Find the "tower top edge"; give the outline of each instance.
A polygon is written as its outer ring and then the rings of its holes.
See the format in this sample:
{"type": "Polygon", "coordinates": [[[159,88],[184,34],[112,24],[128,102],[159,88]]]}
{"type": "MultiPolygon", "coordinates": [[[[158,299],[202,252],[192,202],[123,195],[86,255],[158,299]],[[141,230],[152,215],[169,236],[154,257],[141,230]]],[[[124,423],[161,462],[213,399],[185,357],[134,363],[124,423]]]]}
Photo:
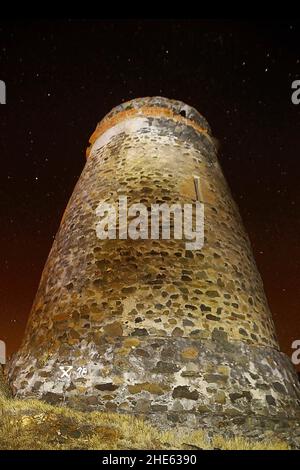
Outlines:
{"type": "MultiPolygon", "coordinates": [[[[98,123],[96,128],[88,142],[92,145],[103,132],[117,123],[126,119],[141,116],[151,116],[160,119],[171,119],[183,123],[188,126],[194,127],[198,131],[202,132],[211,137],[211,130],[206,118],[193,107],[181,101],[158,96],[146,97],[136,98],[121,104],[115,107],[98,123]]],[[[89,154],[91,146],[87,150],[87,157],[89,154]]]]}
{"type": "Polygon", "coordinates": [[[173,113],[186,118],[200,125],[208,131],[208,133],[212,133],[210,127],[207,121],[202,114],[193,107],[187,104],[182,101],[159,96],[155,96],[151,97],[141,97],[130,100],[123,103],[113,108],[103,119],[109,119],[115,115],[119,113],[124,111],[128,111],[132,109],[139,110],[142,112],[142,108],[154,107],[155,108],[166,108],[173,112],[173,113]]]}

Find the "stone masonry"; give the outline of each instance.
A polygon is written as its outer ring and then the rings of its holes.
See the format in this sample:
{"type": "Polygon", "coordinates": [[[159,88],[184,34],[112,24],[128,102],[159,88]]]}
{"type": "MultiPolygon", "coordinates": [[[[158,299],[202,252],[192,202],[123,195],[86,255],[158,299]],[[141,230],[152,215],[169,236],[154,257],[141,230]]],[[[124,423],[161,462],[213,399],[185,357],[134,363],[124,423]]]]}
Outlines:
{"type": "Polygon", "coordinates": [[[207,122],[195,109],[181,102],[159,97],[136,99],[114,108],[98,125],[90,140],[86,164],[67,207],[44,270],[21,348],[10,364],[9,376],[15,397],[36,397],[55,403],[61,402],[86,410],[93,409],[142,414],[166,426],[179,422],[196,427],[203,413],[239,413],[288,418],[300,416],[300,392],[297,377],[289,358],[280,352],[263,287],[240,216],[218,162],[216,146],[207,122]],[[152,203],[191,203],[200,199],[195,190],[195,177],[200,181],[200,198],[205,207],[205,242],[202,250],[186,251],[185,240],[100,240],[96,235],[96,208],[100,202],[116,203],[120,195],[127,195],[129,204],[141,202],[150,207],[152,203]]]}

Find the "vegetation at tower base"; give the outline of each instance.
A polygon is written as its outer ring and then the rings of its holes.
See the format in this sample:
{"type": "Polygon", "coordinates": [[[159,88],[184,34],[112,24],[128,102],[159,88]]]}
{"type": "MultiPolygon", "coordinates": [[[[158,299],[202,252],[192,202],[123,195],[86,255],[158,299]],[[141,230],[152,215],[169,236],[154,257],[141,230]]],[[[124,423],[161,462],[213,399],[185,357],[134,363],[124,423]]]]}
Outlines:
{"type": "Polygon", "coordinates": [[[29,449],[36,450],[146,450],[183,449],[187,450],[210,449],[239,450],[287,450],[300,448],[300,428],[292,422],[265,419],[261,423],[254,417],[249,417],[239,420],[220,415],[213,417],[209,415],[203,415],[203,427],[196,430],[191,430],[184,427],[166,431],[161,431],[147,421],[133,416],[116,413],[92,412],[83,413],[66,407],[49,405],[41,401],[34,400],[0,399],[0,449],[15,450],[29,449]],[[287,430],[293,426],[293,434],[287,430]]]}
{"type": "Polygon", "coordinates": [[[257,426],[294,426],[300,416],[300,391],[296,373],[288,357],[280,352],[271,315],[246,233],[217,159],[216,148],[207,122],[197,111],[181,102],[157,97],[137,99],[115,108],[100,122],[91,138],[86,164],[67,207],[44,270],[21,348],[9,364],[9,379],[15,397],[41,399],[55,405],[64,404],[82,411],[113,412],[144,417],[162,431],[175,427],[198,430],[207,422],[208,429],[219,426],[218,415],[226,422],[227,431],[237,423],[236,436],[242,426],[241,435],[257,426]],[[149,208],[152,203],[189,204],[200,197],[205,207],[205,243],[201,250],[186,251],[185,240],[109,240],[101,240],[96,236],[97,208],[100,202],[115,204],[120,194],[127,196],[129,204],[142,202],[149,208]],[[201,191],[195,192],[194,179],[199,178],[201,191]],[[245,416],[252,420],[244,425],[245,416]]]}

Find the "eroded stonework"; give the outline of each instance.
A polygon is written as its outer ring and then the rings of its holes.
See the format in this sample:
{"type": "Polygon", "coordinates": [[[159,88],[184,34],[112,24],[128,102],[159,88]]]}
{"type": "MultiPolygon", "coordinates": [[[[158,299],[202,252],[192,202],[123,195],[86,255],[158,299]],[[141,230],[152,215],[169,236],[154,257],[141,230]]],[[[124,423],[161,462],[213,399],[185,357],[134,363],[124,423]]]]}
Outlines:
{"type": "Polygon", "coordinates": [[[0,398],[2,397],[7,398],[11,396],[11,393],[7,383],[7,381],[4,373],[4,369],[2,365],[0,363],[0,398]]]}
{"type": "Polygon", "coordinates": [[[21,348],[10,366],[10,381],[17,396],[37,396],[50,401],[65,402],[84,409],[101,409],[152,415],[163,414],[167,422],[188,419],[192,425],[198,413],[243,411],[260,414],[291,416],[299,412],[300,394],[296,374],[288,358],[279,352],[272,319],[246,233],[217,159],[216,148],[207,122],[197,111],[181,102],[156,97],[134,100],[117,107],[102,120],[92,137],[86,164],[68,205],[45,267],[21,348]],[[205,207],[205,242],[202,250],[186,251],[185,240],[99,240],[96,235],[96,209],[100,202],[117,203],[120,195],[128,196],[128,204],[143,202],[148,208],[153,203],[196,203],[194,177],[200,177],[201,200],[205,207]]]}

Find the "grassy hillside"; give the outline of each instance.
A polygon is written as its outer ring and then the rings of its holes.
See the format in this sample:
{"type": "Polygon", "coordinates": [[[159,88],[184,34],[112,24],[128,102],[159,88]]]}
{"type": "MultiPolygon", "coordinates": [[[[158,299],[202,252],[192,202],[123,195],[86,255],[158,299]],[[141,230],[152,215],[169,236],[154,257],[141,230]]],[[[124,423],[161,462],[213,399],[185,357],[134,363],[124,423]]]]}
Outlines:
{"type": "Polygon", "coordinates": [[[216,448],[228,450],[241,449],[253,450],[260,449],[266,450],[271,449],[285,450],[289,449],[288,444],[275,438],[263,441],[253,441],[238,437],[234,439],[225,439],[220,436],[210,438],[202,431],[189,431],[160,432],[147,422],[132,416],[98,412],[84,413],[65,407],[58,407],[34,400],[20,400],[5,398],[0,398],[0,449],[48,449],[57,450],[86,449],[98,450],[153,449],[212,449],[216,448]]]}

